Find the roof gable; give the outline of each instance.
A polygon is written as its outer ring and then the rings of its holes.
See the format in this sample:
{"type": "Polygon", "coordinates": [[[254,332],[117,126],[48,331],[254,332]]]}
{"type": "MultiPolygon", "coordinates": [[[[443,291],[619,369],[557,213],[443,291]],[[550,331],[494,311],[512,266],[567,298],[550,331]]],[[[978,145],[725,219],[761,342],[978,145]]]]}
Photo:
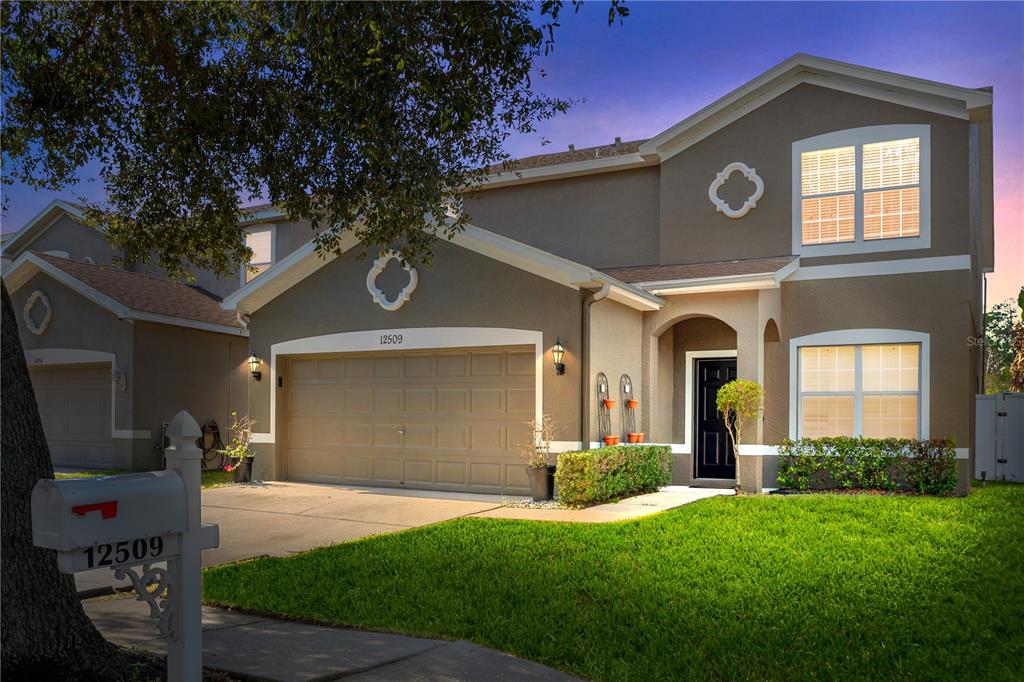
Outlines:
{"type": "Polygon", "coordinates": [[[4,240],[2,250],[4,256],[12,258],[16,257],[29,246],[34,239],[44,232],[62,216],[67,215],[84,224],[86,219],[82,208],[75,204],[58,199],[51,202],[41,211],[28,221],[21,229],[4,240]]]}

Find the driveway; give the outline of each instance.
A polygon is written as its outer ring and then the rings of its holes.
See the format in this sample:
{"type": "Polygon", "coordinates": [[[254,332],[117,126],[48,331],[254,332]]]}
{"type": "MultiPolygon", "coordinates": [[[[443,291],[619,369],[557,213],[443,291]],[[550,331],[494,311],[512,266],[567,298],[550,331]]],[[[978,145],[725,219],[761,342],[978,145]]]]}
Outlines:
{"type": "MultiPolygon", "coordinates": [[[[202,516],[204,522],[218,524],[220,528],[220,548],[203,551],[203,566],[226,563],[263,555],[284,556],[321,546],[424,525],[492,510],[502,506],[502,497],[489,495],[331,486],[290,482],[265,482],[246,485],[211,488],[202,491],[202,516]]],[[[79,591],[101,590],[111,586],[128,586],[128,580],[117,581],[109,568],[75,574],[79,591]]]]}

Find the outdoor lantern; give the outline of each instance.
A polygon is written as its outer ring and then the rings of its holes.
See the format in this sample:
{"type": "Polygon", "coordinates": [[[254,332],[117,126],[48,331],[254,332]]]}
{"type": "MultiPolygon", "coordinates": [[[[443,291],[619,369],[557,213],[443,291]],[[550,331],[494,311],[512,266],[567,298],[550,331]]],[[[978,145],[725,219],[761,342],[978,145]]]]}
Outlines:
{"type": "Polygon", "coordinates": [[[252,378],[256,381],[260,381],[262,375],[260,369],[261,359],[253,353],[248,359],[248,364],[252,378]]]}
{"type": "Polygon", "coordinates": [[[555,370],[557,375],[563,375],[565,371],[565,366],[562,361],[565,350],[560,342],[560,338],[556,338],[556,342],[552,349],[552,354],[555,370]]]}

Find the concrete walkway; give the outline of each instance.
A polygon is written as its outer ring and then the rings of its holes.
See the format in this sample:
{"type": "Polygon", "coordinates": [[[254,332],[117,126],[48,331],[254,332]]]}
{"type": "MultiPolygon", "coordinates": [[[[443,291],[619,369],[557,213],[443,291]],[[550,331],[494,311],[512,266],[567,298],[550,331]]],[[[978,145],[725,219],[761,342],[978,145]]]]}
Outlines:
{"type": "Polygon", "coordinates": [[[678,507],[698,500],[716,496],[736,494],[733,489],[696,488],[685,486],[669,486],[656,492],[625,499],[619,502],[604,504],[579,510],[548,508],[501,507],[472,514],[473,517],[592,523],[603,523],[633,519],[678,507]]]}
{"type": "MultiPolygon", "coordinates": [[[[560,682],[577,679],[553,669],[464,641],[453,642],[350,629],[322,627],[264,618],[205,607],[203,611],[203,631],[204,665],[237,674],[284,682],[343,678],[357,680],[463,680],[467,681],[520,680],[560,682]]],[[[108,640],[126,646],[140,647],[160,655],[166,655],[166,641],[158,635],[154,620],[148,618],[148,607],[130,597],[93,599],[84,602],[86,612],[108,640]]]]}

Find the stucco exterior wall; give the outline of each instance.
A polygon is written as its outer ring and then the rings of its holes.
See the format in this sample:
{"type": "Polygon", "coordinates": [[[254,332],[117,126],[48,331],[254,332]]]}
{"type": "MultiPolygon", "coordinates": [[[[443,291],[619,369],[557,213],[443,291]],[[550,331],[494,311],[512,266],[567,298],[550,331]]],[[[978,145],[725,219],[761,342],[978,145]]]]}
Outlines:
{"type": "Polygon", "coordinates": [[[217,420],[225,445],[230,441],[231,410],[245,415],[247,407],[248,373],[248,338],[152,323],[136,322],[134,326],[135,354],[134,366],[135,386],[134,402],[135,428],[150,430],[149,448],[136,446],[136,468],[147,469],[160,467],[160,458],[156,448],[162,424],[171,420],[178,411],[186,409],[201,425],[211,418],[217,420]]]}
{"type": "MultiPolygon", "coordinates": [[[[591,310],[591,334],[590,343],[591,353],[588,408],[589,412],[589,442],[599,441],[598,418],[598,407],[596,377],[598,372],[603,372],[609,381],[609,396],[618,401],[611,415],[612,434],[622,432],[623,407],[619,391],[620,377],[627,373],[632,381],[634,398],[640,399],[643,384],[641,362],[642,312],[607,299],[593,303],[591,310]]],[[[641,404],[637,409],[636,426],[640,429],[641,421],[638,414],[652,406],[641,404]]]]}
{"type": "Polygon", "coordinates": [[[473,224],[592,267],[607,267],[654,264],[658,262],[659,168],[639,169],[480,191],[465,198],[465,210],[473,224]]]}
{"type": "MultiPolygon", "coordinates": [[[[249,327],[251,346],[256,354],[269,362],[273,343],[348,331],[379,330],[383,333],[396,329],[426,327],[498,327],[542,331],[545,356],[542,365],[543,410],[553,416],[559,427],[556,440],[580,440],[580,403],[581,293],[445,242],[437,243],[432,268],[418,268],[419,283],[410,301],[397,311],[387,312],[372,301],[365,284],[370,263],[343,256],[328,264],[251,315],[249,327]],[[565,348],[566,375],[556,376],[551,365],[550,348],[559,337],[565,348]]],[[[250,384],[249,414],[261,424],[269,424],[272,394],[279,394],[279,389],[272,385],[267,372],[263,381],[250,384]]],[[[278,455],[274,443],[257,443],[258,457],[256,468],[270,478],[278,475],[278,455]]],[[[275,426],[276,435],[284,433],[280,418],[275,426]]],[[[387,350],[401,350],[401,346],[389,346],[387,350]]]]}
{"type": "Polygon", "coordinates": [[[19,252],[4,255],[15,259],[25,250],[38,252],[57,251],[64,251],[68,253],[68,257],[74,260],[82,260],[89,256],[97,265],[110,265],[116,254],[108,242],[104,234],[93,228],[80,223],[67,214],[63,214],[24,248],[19,252]]]}
{"type": "Polygon", "coordinates": [[[673,349],[672,353],[674,394],[672,401],[672,443],[685,443],[685,416],[686,404],[693,400],[693,396],[685,393],[686,372],[693,370],[686,365],[686,351],[736,350],[736,331],[723,322],[714,318],[698,317],[684,320],[675,324],[673,328],[673,349]]]}
{"type": "MultiPolygon", "coordinates": [[[[17,319],[19,336],[29,364],[34,365],[37,359],[44,360],[46,349],[74,349],[113,353],[115,368],[127,374],[124,390],[114,390],[112,404],[114,429],[133,430],[133,397],[136,391],[133,373],[134,352],[131,322],[119,320],[110,312],[42,273],[38,273],[11,295],[12,305],[17,319]],[[36,290],[42,291],[49,299],[53,313],[51,321],[42,335],[35,335],[27,329],[22,314],[27,298],[36,290]]],[[[126,438],[113,438],[113,465],[120,468],[132,468],[132,442],[126,438]]],[[[36,303],[35,310],[41,311],[40,305],[36,303]]]]}
{"type": "MultiPolygon", "coordinates": [[[[792,143],[815,135],[858,127],[889,124],[920,123],[931,125],[932,175],[932,249],[809,259],[803,265],[925,256],[969,254],[968,171],[968,125],[966,121],[803,83],[661,164],[660,258],[662,263],[685,263],[754,258],[792,253],[792,143]],[[716,174],[733,161],[741,161],[756,170],[765,183],[765,192],[757,207],[741,219],[731,219],[716,211],[706,193],[716,174]]],[[[729,183],[736,182],[741,178],[735,174],[729,183]]]]}

